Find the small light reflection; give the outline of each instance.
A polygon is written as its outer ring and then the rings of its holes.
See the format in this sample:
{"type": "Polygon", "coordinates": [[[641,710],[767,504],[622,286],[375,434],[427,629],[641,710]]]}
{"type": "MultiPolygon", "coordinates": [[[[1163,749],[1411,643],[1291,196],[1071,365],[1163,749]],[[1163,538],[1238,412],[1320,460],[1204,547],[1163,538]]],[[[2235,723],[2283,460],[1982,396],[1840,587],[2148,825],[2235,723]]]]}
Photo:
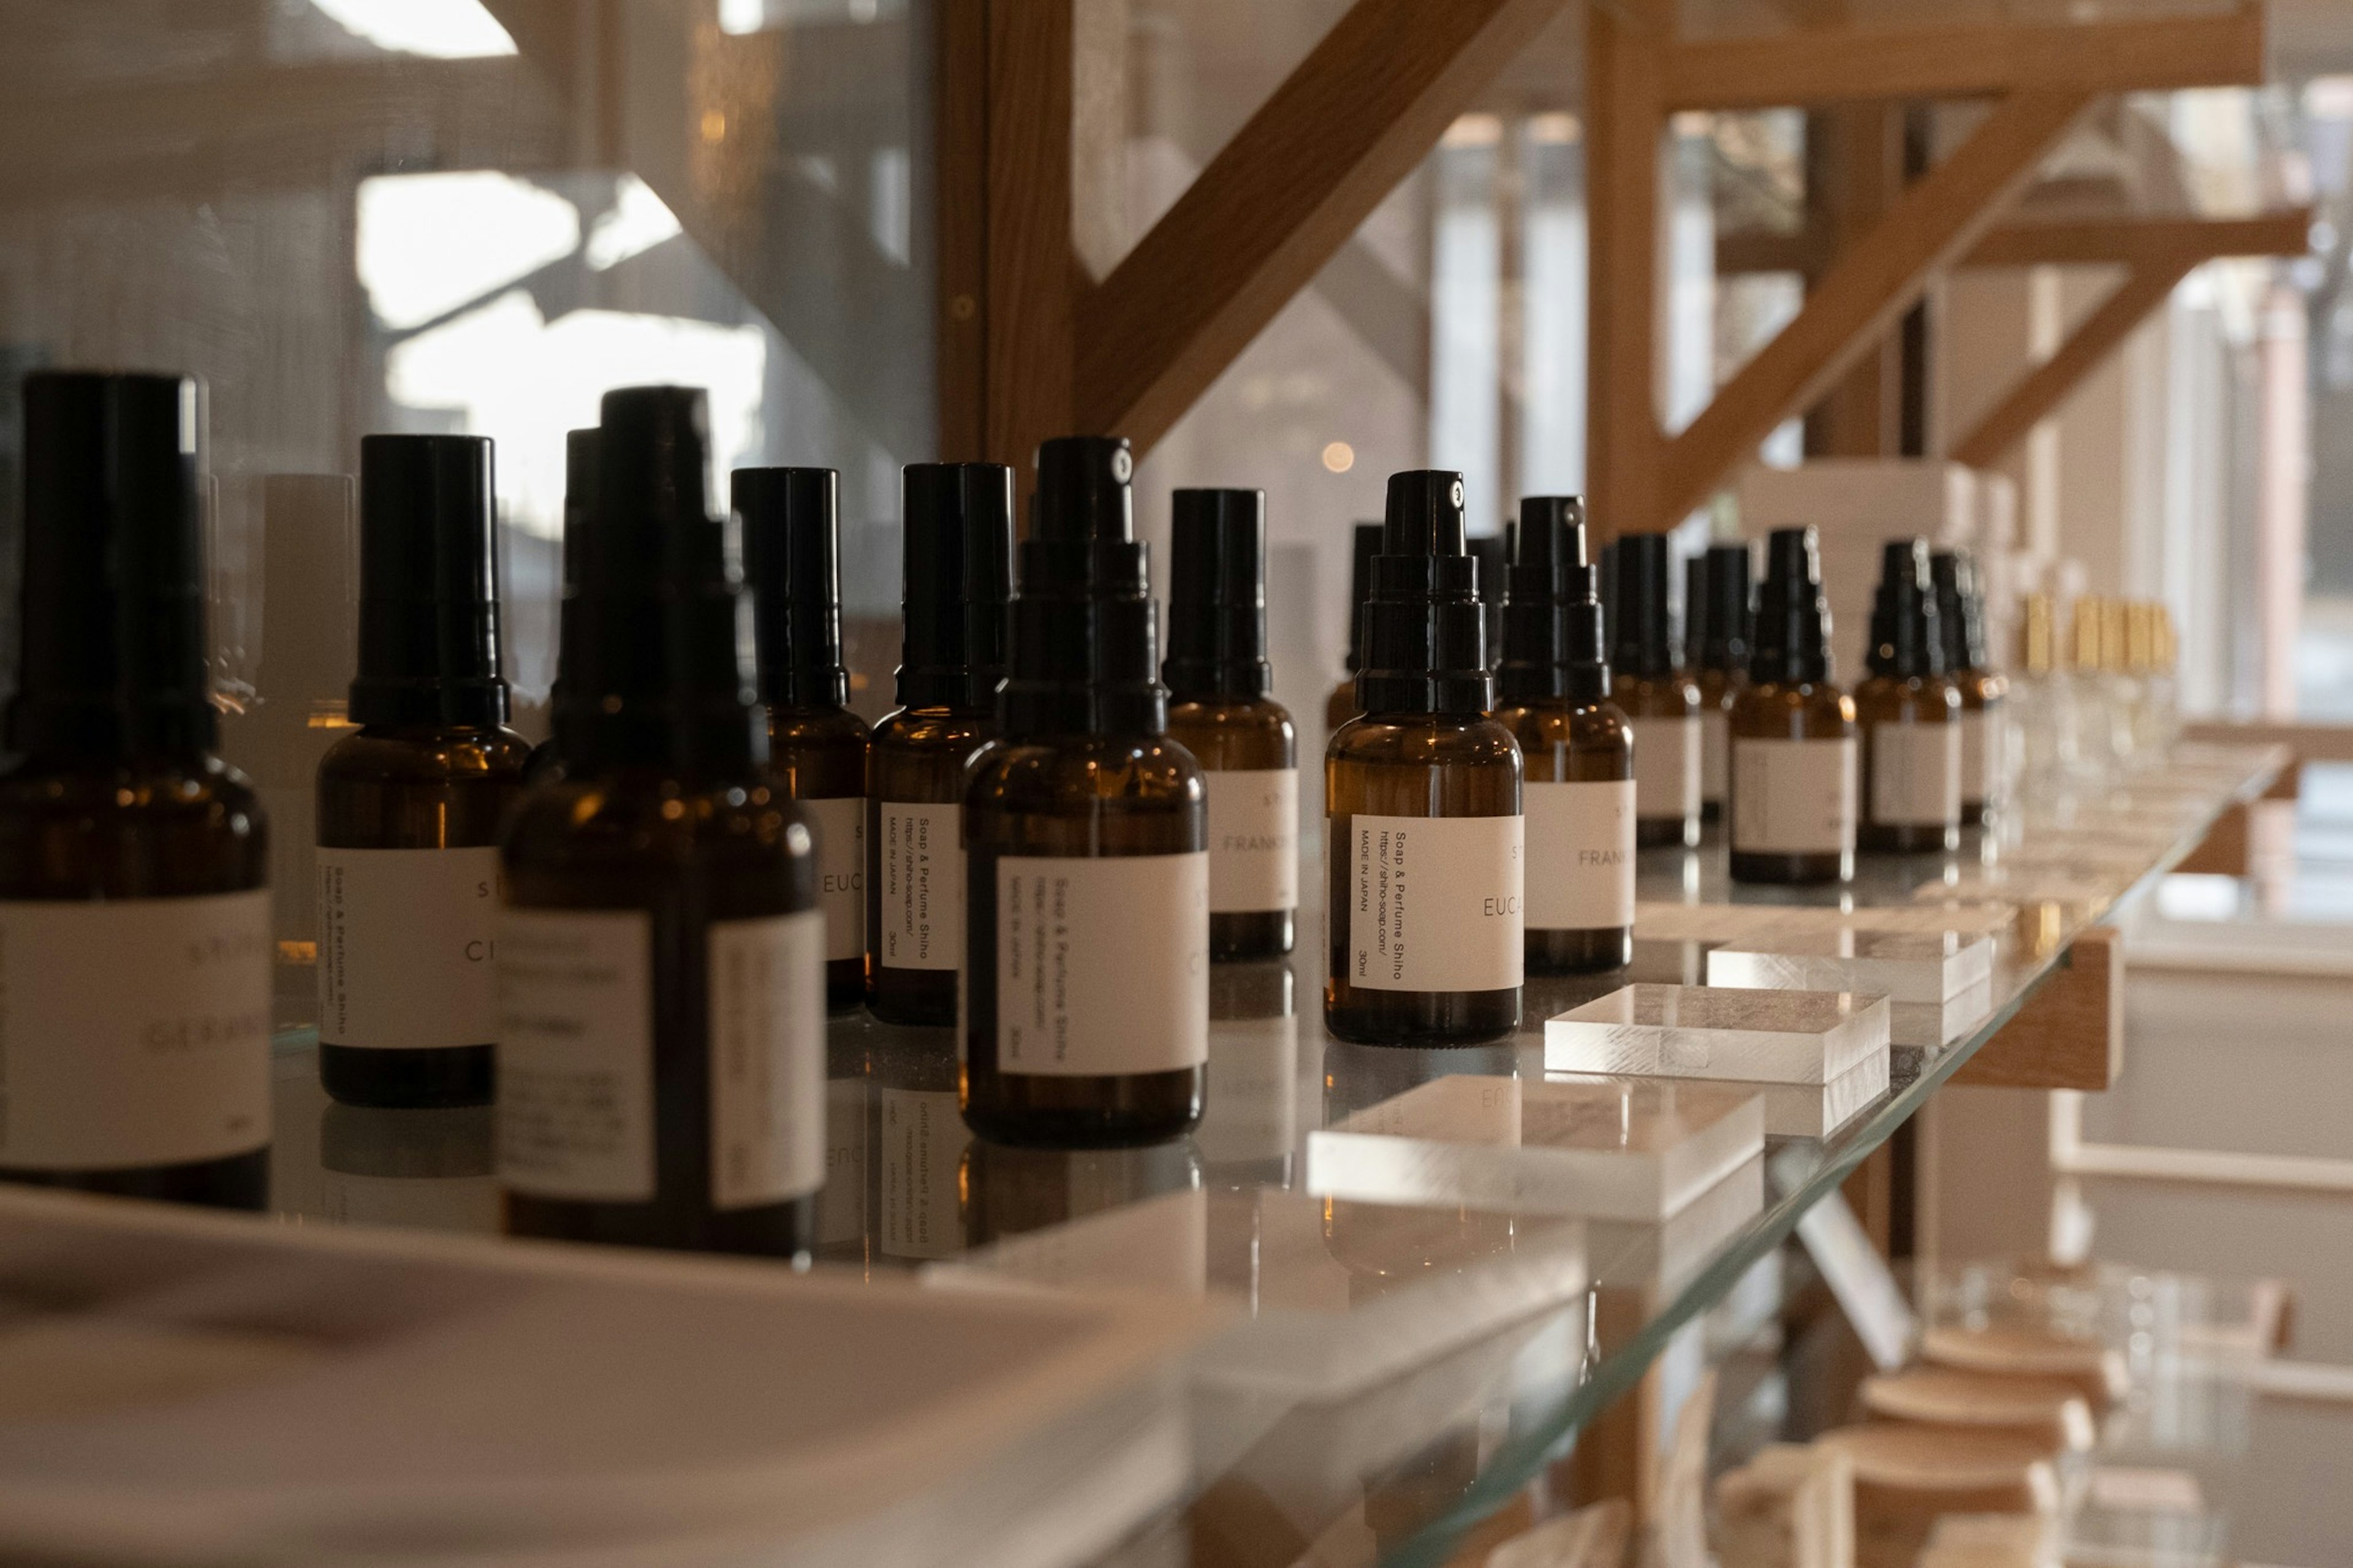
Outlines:
{"type": "Polygon", "coordinates": [[[1354,466],[1356,455],[1352,447],[1345,441],[1334,441],[1324,447],[1321,455],[1323,464],[1328,471],[1337,474],[1348,472],[1354,466]]]}

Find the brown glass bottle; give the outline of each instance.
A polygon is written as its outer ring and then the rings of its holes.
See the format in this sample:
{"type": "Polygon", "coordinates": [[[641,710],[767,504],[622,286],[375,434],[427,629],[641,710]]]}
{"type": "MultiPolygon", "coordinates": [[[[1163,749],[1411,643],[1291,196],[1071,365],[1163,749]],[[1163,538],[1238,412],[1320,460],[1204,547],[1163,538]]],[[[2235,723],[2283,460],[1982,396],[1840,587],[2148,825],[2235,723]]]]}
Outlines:
{"type": "Polygon", "coordinates": [[[1730,720],[1728,826],[1729,871],[1736,881],[1795,884],[1842,881],[1852,878],[1857,793],[1856,717],[1853,703],[1832,681],[1829,611],[1820,592],[1818,540],[1812,528],[1776,530],[1767,542],[1767,571],[1759,591],[1747,685],[1736,694],[1730,720]]]}
{"type": "Polygon", "coordinates": [[[822,935],[811,836],[765,769],[766,730],[737,636],[740,594],[721,524],[705,514],[702,394],[680,387],[619,389],[604,397],[594,547],[583,575],[568,663],[565,774],[526,795],[504,839],[507,910],[501,931],[500,1162],[509,1231],[535,1237],[788,1257],[810,1247],[825,1165],[822,935]]]}
{"type": "Polygon", "coordinates": [[[1530,975],[1589,973],[1623,967],[1630,956],[1634,867],[1632,745],[1622,717],[1609,699],[1609,672],[1603,657],[1600,611],[1586,555],[1584,509],[1580,497],[1524,498],[1505,609],[1495,721],[1512,732],[1524,756],[1527,838],[1525,969],[1530,975]],[[1592,786],[1555,792],[1561,785],[1592,786]]]}
{"type": "Polygon", "coordinates": [[[1263,492],[1240,489],[1179,489],[1173,498],[1169,652],[1162,671],[1170,694],[1168,731],[1203,767],[1208,797],[1210,868],[1210,956],[1214,962],[1281,957],[1293,950],[1298,892],[1297,735],[1289,712],[1268,695],[1272,675],[1266,656],[1263,492]]]}
{"type": "Polygon", "coordinates": [[[1347,648],[1344,667],[1346,672],[1327,697],[1325,735],[1329,736],[1359,713],[1356,677],[1361,663],[1362,623],[1363,607],[1369,593],[1371,563],[1379,547],[1383,526],[1377,522],[1355,524],[1352,538],[1352,572],[1347,613],[1347,648]]]}
{"type": "Polygon", "coordinates": [[[1931,560],[1947,673],[1961,694],[1963,742],[1961,821],[1964,826],[1980,825],[2002,808],[2009,786],[2007,679],[1989,666],[1984,626],[1983,602],[1973,559],[1967,552],[1937,552],[1931,560]]]}
{"type": "Polygon", "coordinates": [[[8,1026],[0,1046],[0,1180],[253,1210],[268,1198],[272,934],[265,822],[253,788],[214,753],[218,731],[206,692],[198,468],[201,393],[193,378],[61,372],[31,374],[24,384],[25,542],[19,684],[7,715],[7,748],[17,755],[0,773],[0,952],[8,1026]]]}
{"type": "Polygon", "coordinates": [[[1325,1023],[1332,1035],[1364,1045],[1463,1046],[1500,1038],[1518,1026],[1524,969],[1522,755],[1509,731],[1487,716],[1493,690],[1474,565],[1465,547],[1461,475],[1417,470],[1390,476],[1382,552],[1374,561],[1359,691],[1366,711],[1332,737],[1326,754],[1328,900],[1325,1023]]]}
{"type": "Polygon", "coordinates": [[[867,831],[868,1005],[878,1016],[898,1024],[947,1026],[955,1023],[965,896],[961,818],[967,762],[996,732],[996,688],[1003,675],[1011,544],[1011,469],[995,464],[918,464],[904,469],[904,639],[896,688],[901,707],[876,725],[870,741],[867,831]]]}
{"type": "Polygon", "coordinates": [[[1637,799],[1637,841],[1642,847],[1690,847],[1698,844],[1701,822],[1704,732],[1699,689],[1675,669],[1667,605],[1669,540],[1663,532],[1624,535],[1615,541],[1618,580],[1609,637],[1612,700],[1625,717],[1632,736],[1637,799]]]}
{"type": "Polygon", "coordinates": [[[734,470],[731,500],[742,530],[744,572],[754,600],[760,689],[768,714],[770,768],[785,796],[798,805],[816,838],[819,898],[827,926],[827,998],[829,1011],[854,1010],[866,995],[865,846],[868,729],[847,706],[849,679],[842,656],[838,536],[838,476],[832,468],[770,468],[734,470]]]}
{"type": "Polygon", "coordinates": [[[1040,446],[1030,537],[1023,542],[997,741],[974,759],[965,801],[966,889],[963,1111],[973,1131],[996,1143],[1104,1147],[1174,1139],[1198,1122],[1203,1107],[1207,1050],[1208,879],[1205,790],[1198,763],[1166,734],[1166,695],[1158,682],[1145,548],[1132,541],[1131,454],[1121,438],[1070,437],[1040,446]]]}
{"type": "Polygon", "coordinates": [[[1746,679],[1752,624],[1750,550],[1746,543],[1714,544],[1686,563],[1685,677],[1698,689],[1703,728],[1702,773],[1703,822],[1720,822],[1729,786],[1729,719],[1734,699],[1746,679]]]}
{"type": "Polygon", "coordinates": [[[488,438],[459,436],[371,436],[362,440],[359,660],[348,711],[358,729],[330,750],[317,773],[320,953],[320,1076],[328,1095],[349,1105],[423,1108],[489,1103],[498,1011],[494,971],[498,834],[528,766],[529,743],[505,726],[509,692],[500,672],[492,454],[488,438]]]}
{"type": "Polygon", "coordinates": [[[1857,847],[1868,852],[1939,853],[1957,847],[1962,795],[1961,699],[1957,687],[1943,674],[1943,645],[1925,540],[1889,541],[1873,608],[1868,675],[1852,694],[1862,742],[1861,818],[1857,847]]]}

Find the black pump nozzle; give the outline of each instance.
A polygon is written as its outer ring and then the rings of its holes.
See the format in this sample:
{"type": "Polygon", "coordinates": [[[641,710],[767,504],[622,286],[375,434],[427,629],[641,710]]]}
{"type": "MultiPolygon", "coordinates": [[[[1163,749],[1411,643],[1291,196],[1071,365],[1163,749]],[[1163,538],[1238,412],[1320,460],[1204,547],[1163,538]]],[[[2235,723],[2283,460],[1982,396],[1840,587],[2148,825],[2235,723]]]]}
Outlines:
{"type": "Polygon", "coordinates": [[[1942,633],[1926,541],[1916,538],[1887,541],[1883,548],[1882,576],[1874,596],[1868,665],[1873,673],[1905,679],[1939,675],[1946,668],[1942,633]]]}
{"type": "Polygon", "coordinates": [[[1359,522],[1354,526],[1352,541],[1352,566],[1348,608],[1348,642],[1344,668],[1352,676],[1361,668],[1364,635],[1364,608],[1371,593],[1371,563],[1380,549],[1385,527],[1379,522],[1359,522]]]}
{"type": "Polygon", "coordinates": [[[1614,601],[1615,617],[1610,629],[1610,664],[1617,674],[1662,679],[1673,674],[1674,664],[1668,602],[1670,539],[1662,532],[1629,534],[1620,538],[1615,561],[1619,582],[1614,601]]]}
{"type": "Polygon", "coordinates": [[[741,525],[744,569],[754,599],[756,658],[762,697],[775,706],[791,708],[839,707],[848,700],[848,673],[843,663],[838,541],[838,475],[828,468],[778,467],[736,469],[731,477],[731,502],[741,525]]]}
{"type": "Polygon", "coordinates": [[[360,725],[495,726],[506,721],[510,693],[500,668],[492,444],[488,437],[456,435],[371,435],[361,440],[358,666],[350,689],[349,717],[360,725]]]}
{"type": "Polygon", "coordinates": [[[1609,670],[1604,656],[1601,611],[1594,593],[1593,570],[1587,564],[1586,510],[1582,497],[1529,497],[1523,500],[1514,543],[1498,676],[1498,702],[1521,706],[1549,699],[1564,699],[1577,707],[1599,701],[1609,695],[1609,670]]]}
{"type": "Polygon", "coordinates": [[[1947,671],[1979,670],[1987,666],[1983,599],[1973,556],[1964,551],[1936,552],[1930,561],[1947,671]]]}
{"type": "Polygon", "coordinates": [[[1132,454],[1124,437],[1065,437],[1047,440],[1038,449],[1030,536],[1021,542],[1018,589],[1011,603],[1010,662],[999,699],[1000,728],[1010,738],[1071,734],[1157,735],[1166,731],[1166,692],[1156,678],[1155,606],[1149,595],[1146,547],[1132,539],[1132,454]]]}
{"type": "Polygon", "coordinates": [[[1012,470],[1005,465],[984,463],[909,464],[903,470],[903,634],[902,663],[897,675],[897,700],[906,708],[943,707],[965,713],[992,713],[997,686],[1004,676],[1012,545],[1012,470]]]}
{"type": "Polygon", "coordinates": [[[1256,489],[1188,489],[1173,493],[1168,644],[1162,677],[1173,698],[1260,698],[1271,687],[1271,671],[1266,657],[1264,494],[1256,489]]]}
{"type": "Polygon", "coordinates": [[[8,710],[7,744],[13,751],[123,756],[211,748],[218,733],[205,667],[205,584],[198,478],[203,435],[203,389],[193,376],[62,371],[32,374],[23,382],[25,492],[21,659],[17,690],[8,710]]]}
{"type": "Polygon", "coordinates": [[[1461,475],[1448,471],[1415,470],[1390,476],[1381,551],[1373,560],[1372,589],[1364,616],[1366,642],[1356,690],[1363,712],[1472,714],[1492,706],[1492,678],[1487,670],[1483,611],[1477,595],[1477,565],[1467,551],[1461,475]]]}
{"type": "Polygon", "coordinates": [[[1752,680],[1792,683],[1822,682],[1832,679],[1832,660],[1830,649],[1831,615],[1821,587],[1818,532],[1811,526],[1774,530],[1767,539],[1766,573],[1757,595],[1749,668],[1752,680]]]}
{"type": "Polygon", "coordinates": [[[1687,631],[1686,656],[1691,665],[1705,669],[1741,671],[1747,666],[1753,632],[1753,612],[1751,603],[1751,551],[1746,542],[1712,544],[1704,556],[1693,558],[1700,567],[1698,609],[1687,609],[1687,618],[1698,622],[1697,632],[1687,631]]]}

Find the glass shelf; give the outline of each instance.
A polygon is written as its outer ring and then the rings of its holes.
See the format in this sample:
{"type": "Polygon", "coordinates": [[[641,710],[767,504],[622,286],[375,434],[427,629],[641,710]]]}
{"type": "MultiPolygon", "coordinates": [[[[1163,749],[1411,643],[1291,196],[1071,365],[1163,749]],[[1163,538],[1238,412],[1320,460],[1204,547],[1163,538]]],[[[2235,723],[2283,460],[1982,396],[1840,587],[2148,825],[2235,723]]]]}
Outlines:
{"type": "MultiPolygon", "coordinates": [[[[1567,1454],[1572,1436],[1667,1355],[1668,1375],[1686,1374],[1685,1326],[1729,1302],[1781,1300],[1771,1260],[1798,1222],[2019,1011],[2081,931],[2147,889],[2190,851],[2223,812],[2263,793],[2285,760],[2281,752],[2185,747],[2101,801],[2077,801],[2003,839],[1971,831],[1957,856],[1865,858],[1844,888],[1776,889],[1730,883],[1714,835],[1699,850],[1643,852],[1636,963],[1630,973],[1529,982],[1520,1035],[1493,1047],[1433,1051],[1348,1046],[1319,1027],[1320,911],[1302,910],[1302,946],[1290,963],[1219,967],[1213,977],[1208,1113],[1193,1137],[1154,1148],[1071,1152],[1002,1148],[971,1139],[957,1114],[954,1035],[847,1016],[829,1024],[828,1185],[821,1200],[819,1267],[880,1276],[919,1270],[937,1287],[1135,1290],[1231,1301],[1237,1321],[1193,1356],[1196,1493],[1187,1518],[1163,1526],[1192,1537],[1196,1563],[1223,1562],[1215,1542],[1296,1535],[1299,1552],[1339,1531],[1386,1563],[1433,1565],[1567,1454]],[[1366,1189],[1363,1132],[1400,1113],[1393,1102],[1442,1079],[1481,1080],[1446,1092],[1443,1138],[1495,1150],[1549,1138],[1536,1107],[1560,1100],[1544,1068],[1545,1020],[1636,979],[1699,984],[1709,940],[1672,933],[1723,921],[1712,904],[1755,912],[1715,941],[1856,921],[1990,927],[1997,940],[1987,1009],[1965,1033],[1938,1047],[1893,1047],[1886,1088],[1828,1137],[1775,1136],[1720,1180],[1720,1139],[1707,1188],[1664,1221],[1625,1219],[1623,1205],[1580,1204],[1558,1169],[1514,1189],[1496,1159],[1429,1158],[1426,1131],[1366,1189]],[[1346,1124],[1356,1143],[1347,1170],[1317,1164],[1315,1133],[1346,1124]],[[1949,897],[1978,907],[1932,914],[1949,897]]],[[[284,1219],[492,1232],[498,1225],[489,1111],[372,1111],[330,1104],[318,1087],[312,1035],[292,1030],[279,1037],[273,1191],[284,1219]]]]}

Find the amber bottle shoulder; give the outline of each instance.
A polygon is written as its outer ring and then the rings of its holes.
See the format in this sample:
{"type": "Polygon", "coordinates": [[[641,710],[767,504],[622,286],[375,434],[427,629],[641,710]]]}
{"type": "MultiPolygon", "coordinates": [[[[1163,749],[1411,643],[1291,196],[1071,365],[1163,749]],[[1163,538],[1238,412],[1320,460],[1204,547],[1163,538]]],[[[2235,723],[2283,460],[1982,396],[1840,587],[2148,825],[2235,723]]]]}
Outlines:
{"type": "Polygon", "coordinates": [[[1184,746],[1165,736],[1128,737],[1089,735],[1042,741],[995,741],[974,757],[968,765],[967,805],[1008,811],[1066,812],[1082,804],[1089,809],[1182,810],[1206,800],[1202,767],[1184,746]]]}
{"type": "Polygon", "coordinates": [[[1333,734],[1327,752],[1328,760],[1356,763],[1460,767],[1508,766],[1516,772],[1521,763],[1521,750],[1511,730],[1490,715],[1468,719],[1434,715],[1359,715],[1333,734]]]}
{"type": "Polygon", "coordinates": [[[532,744],[517,732],[506,728],[418,728],[367,727],[343,737],[328,752],[320,765],[320,778],[340,782],[441,784],[471,780],[519,779],[532,753],[532,744]]]}

